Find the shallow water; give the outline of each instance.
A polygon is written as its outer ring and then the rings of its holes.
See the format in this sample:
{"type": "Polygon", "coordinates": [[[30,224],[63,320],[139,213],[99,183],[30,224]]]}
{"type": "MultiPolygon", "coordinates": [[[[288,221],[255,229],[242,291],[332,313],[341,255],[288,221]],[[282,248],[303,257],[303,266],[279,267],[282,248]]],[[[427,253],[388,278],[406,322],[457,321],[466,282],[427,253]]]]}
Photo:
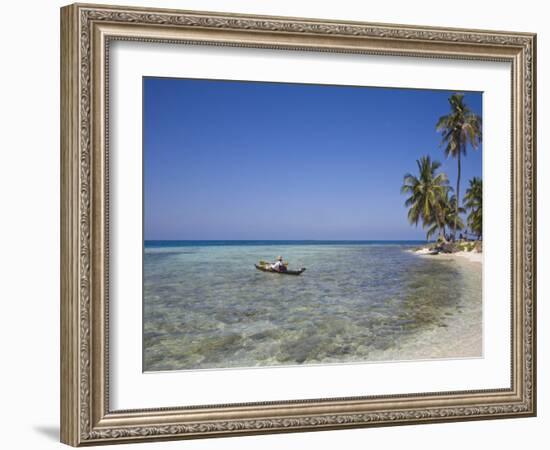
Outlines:
{"type": "Polygon", "coordinates": [[[481,356],[481,348],[462,349],[444,340],[456,340],[462,337],[481,341],[481,265],[419,256],[407,251],[415,245],[383,243],[287,243],[271,244],[259,242],[227,245],[216,243],[167,243],[147,244],[144,253],[144,367],[146,371],[358,362],[426,357],[450,357],[481,356]],[[282,254],[292,268],[308,268],[301,276],[287,276],[261,272],[253,267],[258,260],[272,260],[282,254]],[[452,329],[453,333],[437,334],[437,330],[452,329]]]}

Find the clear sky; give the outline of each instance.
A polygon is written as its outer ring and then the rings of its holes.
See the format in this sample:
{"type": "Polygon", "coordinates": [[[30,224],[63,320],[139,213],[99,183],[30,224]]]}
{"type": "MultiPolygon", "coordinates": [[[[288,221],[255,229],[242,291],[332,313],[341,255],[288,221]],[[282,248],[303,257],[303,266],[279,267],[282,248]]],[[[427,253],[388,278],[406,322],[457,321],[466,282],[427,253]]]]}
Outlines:
{"type": "MultiPolygon", "coordinates": [[[[143,134],[144,138],[144,239],[261,239],[355,239],[362,240],[425,239],[425,231],[410,225],[400,188],[406,171],[416,173],[416,159],[427,154],[443,163],[441,170],[448,173],[452,187],[456,184],[456,160],[445,158],[435,126],[438,118],[449,111],[448,97],[455,91],[443,91],[180,79],[144,78],[143,134]]],[[[461,199],[471,178],[482,174],[482,151],[469,148],[467,157],[462,159],[461,199]]],[[[482,93],[466,93],[465,100],[472,110],[481,115],[482,93]]]]}

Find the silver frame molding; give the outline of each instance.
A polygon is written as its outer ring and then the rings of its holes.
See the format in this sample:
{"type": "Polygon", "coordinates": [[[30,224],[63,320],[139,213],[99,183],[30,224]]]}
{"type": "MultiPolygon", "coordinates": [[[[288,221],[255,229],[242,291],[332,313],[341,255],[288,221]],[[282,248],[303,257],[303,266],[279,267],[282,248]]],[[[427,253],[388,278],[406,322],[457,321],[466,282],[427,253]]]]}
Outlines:
{"type": "Polygon", "coordinates": [[[536,415],[536,157],[535,87],[536,83],[536,35],[529,33],[457,29],[201,12],[75,4],[61,8],[61,441],[74,446],[157,440],[303,431],[532,416],[536,415]],[[507,61],[512,66],[512,237],[512,327],[511,384],[509,389],[326,399],[298,400],[244,404],[123,411],[113,411],[109,408],[108,369],[108,284],[109,227],[108,166],[108,72],[109,44],[114,40],[127,40],[294,50],[476,60],[507,61]]]}

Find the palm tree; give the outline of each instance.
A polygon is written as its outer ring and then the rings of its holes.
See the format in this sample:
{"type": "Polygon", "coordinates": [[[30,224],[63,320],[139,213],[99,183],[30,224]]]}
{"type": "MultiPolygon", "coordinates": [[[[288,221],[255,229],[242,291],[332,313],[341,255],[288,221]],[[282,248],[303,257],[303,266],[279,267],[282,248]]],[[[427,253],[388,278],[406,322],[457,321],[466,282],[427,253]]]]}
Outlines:
{"type": "Polygon", "coordinates": [[[419,173],[418,177],[409,173],[404,176],[403,185],[400,192],[410,195],[405,202],[405,206],[409,207],[408,216],[409,223],[417,225],[420,221],[423,227],[427,227],[435,225],[441,239],[445,240],[445,217],[444,202],[449,190],[448,181],[448,176],[444,173],[436,173],[437,169],[441,166],[440,162],[431,160],[430,156],[424,156],[416,161],[419,173]]]}
{"type": "MultiPolygon", "coordinates": [[[[444,231],[447,229],[452,230],[456,221],[456,229],[460,231],[464,229],[464,224],[460,215],[460,214],[465,212],[465,208],[459,208],[459,214],[457,214],[455,209],[456,205],[456,200],[454,195],[450,196],[447,194],[442,200],[444,231]]],[[[428,228],[426,237],[428,240],[439,230],[439,226],[434,216],[430,222],[430,227],[428,228]]],[[[449,188],[449,192],[451,192],[453,188],[449,188]]]]}
{"type": "Polygon", "coordinates": [[[482,182],[481,178],[475,177],[469,180],[469,188],[466,190],[464,206],[470,211],[467,219],[468,225],[472,232],[478,236],[478,240],[482,234],[482,182]]]}
{"type": "Polygon", "coordinates": [[[448,199],[445,205],[446,207],[445,211],[446,211],[445,219],[446,217],[446,224],[450,231],[452,229],[456,226],[456,230],[459,231],[463,230],[465,227],[461,215],[466,212],[465,208],[459,207],[457,212],[456,208],[458,203],[454,194],[448,199]]]}
{"type": "MultiPolygon", "coordinates": [[[[442,133],[442,143],[446,157],[450,156],[457,159],[457,165],[456,202],[455,210],[459,210],[460,197],[461,155],[466,155],[466,151],[469,144],[473,149],[477,149],[482,139],[482,132],[481,117],[472,112],[465,103],[463,94],[453,94],[449,99],[451,109],[450,114],[440,117],[436,125],[436,130],[442,133]]],[[[458,222],[458,214],[453,227],[453,239],[455,239],[458,222]]]]}

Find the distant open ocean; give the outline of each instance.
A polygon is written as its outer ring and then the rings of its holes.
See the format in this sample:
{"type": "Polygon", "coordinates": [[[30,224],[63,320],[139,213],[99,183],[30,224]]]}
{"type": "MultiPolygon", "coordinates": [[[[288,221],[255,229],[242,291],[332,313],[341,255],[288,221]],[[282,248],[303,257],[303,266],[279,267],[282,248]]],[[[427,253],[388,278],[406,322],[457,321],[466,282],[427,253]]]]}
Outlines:
{"type": "Polygon", "coordinates": [[[426,241],[144,241],[144,305],[143,330],[144,370],[149,371],[344,363],[441,358],[481,357],[482,345],[482,286],[481,265],[467,261],[416,255],[409,251],[426,241]],[[256,270],[254,264],[260,260],[273,261],[279,254],[290,263],[289,268],[308,268],[301,276],[280,275],[256,270]]]}

